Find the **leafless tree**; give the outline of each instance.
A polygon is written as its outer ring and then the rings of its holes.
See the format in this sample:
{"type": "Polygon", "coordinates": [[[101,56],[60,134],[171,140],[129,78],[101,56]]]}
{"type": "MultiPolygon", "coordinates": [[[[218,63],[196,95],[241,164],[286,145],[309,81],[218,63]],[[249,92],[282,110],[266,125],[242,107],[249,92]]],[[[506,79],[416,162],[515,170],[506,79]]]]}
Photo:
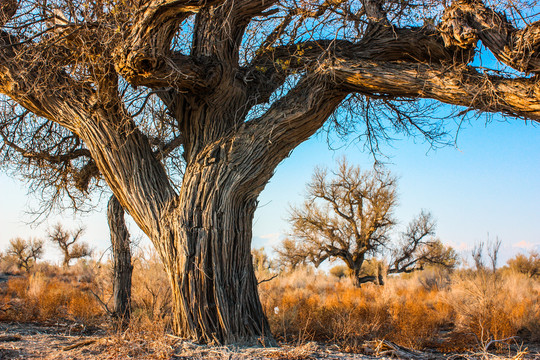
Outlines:
{"type": "MultiPolygon", "coordinates": [[[[382,285],[384,272],[380,262],[375,274],[365,274],[362,269],[368,257],[372,258],[390,249],[392,242],[389,234],[396,224],[392,214],[396,204],[397,179],[383,169],[362,172],[359,167],[350,165],[342,159],[332,177],[328,180],[328,170],[316,169],[311,181],[307,186],[306,202],[301,207],[292,207],[290,218],[294,240],[277,249],[278,253],[296,263],[301,259],[311,262],[317,267],[327,259],[341,259],[348,267],[356,285],[375,281],[382,285]]],[[[439,264],[445,266],[455,266],[455,252],[433,238],[435,224],[430,214],[424,211],[411,222],[401,236],[400,246],[390,251],[392,255],[387,273],[403,273],[422,269],[427,264],[439,264]]]]}
{"type": "Polygon", "coordinates": [[[20,269],[23,269],[28,272],[32,268],[35,263],[43,254],[44,249],[43,248],[44,242],[40,239],[33,239],[25,240],[19,237],[14,239],[10,240],[9,246],[6,252],[7,256],[12,257],[17,264],[20,269]]]}
{"type": "Polygon", "coordinates": [[[434,234],[435,224],[430,214],[426,212],[422,211],[418,217],[410,222],[406,230],[401,236],[400,246],[391,251],[390,265],[388,271],[389,274],[396,273],[409,273],[418,270],[423,270],[427,265],[443,267],[450,270],[455,268],[459,263],[459,256],[455,250],[449,246],[445,246],[439,239],[429,238],[434,234]]]}
{"type": "Polygon", "coordinates": [[[71,260],[83,258],[91,255],[91,250],[88,243],[80,241],[80,237],[84,234],[84,228],[80,227],[71,232],[64,229],[62,225],[59,222],[50,229],[48,234],[49,240],[61,250],[63,257],[63,267],[69,267],[71,260]]]}
{"type": "Polygon", "coordinates": [[[278,256],[277,261],[281,269],[286,270],[294,270],[300,266],[303,266],[310,262],[310,254],[306,252],[302,251],[302,249],[297,246],[295,240],[288,238],[284,238],[279,245],[274,248],[274,250],[278,256]]]}
{"type": "Polygon", "coordinates": [[[339,132],[358,131],[368,139],[367,145],[376,150],[377,139],[390,139],[393,130],[407,134],[420,133],[435,142],[444,130],[442,122],[426,117],[435,102],[422,102],[420,98],[456,105],[461,109],[501,113],[538,121],[540,114],[536,75],[539,71],[537,14],[520,14],[516,1],[487,6],[481,1],[428,2],[363,0],[358,2],[342,1],[206,0],[81,1],[77,0],[4,0],[0,9],[0,92],[11,100],[4,103],[4,112],[10,114],[1,125],[3,143],[11,142],[32,157],[46,146],[54,156],[39,169],[53,174],[60,167],[70,168],[69,176],[60,176],[57,189],[67,189],[66,183],[79,184],[82,190],[105,182],[118,200],[157,247],[169,275],[174,302],[174,329],[178,334],[197,340],[223,343],[261,339],[273,343],[257,294],[257,282],[253,272],[250,249],[252,219],[258,196],[280,162],[325,124],[339,132]],[[511,71],[491,70],[471,65],[480,49],[477,40],[511,71]]]}
{"type": "Polygon", "coordinates": [[[495,272],[497,268],[498,261],[498,257],[500,249],[502,242],[499,238],[498,236],[494,241],[488,241],[487,253],[490,260],[491,268],[493,272],[495,272]]]}
{"type": "Polygon", "coordinates": [[[471,252],[471,254],[476,270],[483,270],[485,269],[484,256],[483,254],[484,250],[484,242],[480,242],[475,244],[471,252]]]}
{"type": "Polygon", "coordinates": [[[485,254],[489,259],[489,264],[493,273],[497,271],[498,257],[499,253],[502,242],[498,237],[493,241],[489,239],[489,233],[488,235],[487,242],[482,241],[475,244],[471,252],[471,254],[476,270],[481,271],[486,271],[485,254]],[[483,253],[485,249],[486,254],[483,253]]]}

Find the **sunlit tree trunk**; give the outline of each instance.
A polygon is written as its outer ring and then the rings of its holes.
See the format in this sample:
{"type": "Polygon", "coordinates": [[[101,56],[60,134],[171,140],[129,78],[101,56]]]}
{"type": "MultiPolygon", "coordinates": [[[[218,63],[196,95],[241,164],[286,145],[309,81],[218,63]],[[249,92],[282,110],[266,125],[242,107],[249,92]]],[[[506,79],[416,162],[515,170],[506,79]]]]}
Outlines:
{"type": "Polygon", "coordinates": [[[246,186],[241,189],[239,181],[225,163],[221,162],[202,169],[190,169],[185,175],[181,197],[181,206],[172,213],[170,228],[175,240],[177,254],[166,254],[166,267],[171,282],[174,305],[174,322],[175,332],[183,336],[208,342],[227,343],[242,341],[257,342],[267,345],[274,344],[258,295],[257,282],[253,269],[251,251],[252,222],[256,204],[256,192],[246,186]]]}

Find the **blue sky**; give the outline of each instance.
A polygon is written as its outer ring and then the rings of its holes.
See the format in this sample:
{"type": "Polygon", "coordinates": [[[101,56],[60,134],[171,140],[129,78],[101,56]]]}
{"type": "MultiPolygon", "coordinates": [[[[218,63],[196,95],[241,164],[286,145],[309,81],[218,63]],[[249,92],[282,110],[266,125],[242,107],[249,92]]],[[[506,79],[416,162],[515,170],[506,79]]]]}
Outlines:
{"type": "MultiPolygon", "coordinates": [[[[434,150],[419,139],[402,139],[383,149],[389,158],[385,160],[389,169],[399,176],[399,206],[396,212],[397,219],[404,225],[423,209],[431,210],[438,223],[437,235],[446,243],[465,253],[477,242],[498,236],[503,242],[501,253],[502,263],[516,253],[540,248],[540,188],[538,184],[540,177],[540,127],[515,120],[504,122],[494,121],[486,125],[481,119],[459,131],[456,147],[448,146],[434,150]]],[[[373,158],[358,145],[353,144],[336,151],[329,150],[324,135],[317,135],[300,146],[278,167],[274,176],[259,198],[259,208],[255,214],[253,247],[264,247],[270,251],[286,234],[289,226],[285,220],[289,204],[298,204],[303,201],[304,189],[316,165],[333,166],[341,156],[346,155],[351,163],[357,164],[366,169],[373,167],[373,158]]],[[[33,217],[24,213],[36,202],[32,194],[26,195],[26,184],[0,174],[1,199],[0,208],[0,249],[5,249],[10,238],[16,237],[44,236],[48,227],[59,221],[72,228],[80,223],[88,227],[84,239],[100,252],[109,247],[104,203],[100,210],[89,215],[73,217],[70,213],[50,217],[36,228],[27,224],[33,217]]],[[[135,239],[143,245],[147,242],[134,225],[130,224],[135,239]]],[[[49,246],[45,258],[56,261],[58,253],[49,246]]]]}

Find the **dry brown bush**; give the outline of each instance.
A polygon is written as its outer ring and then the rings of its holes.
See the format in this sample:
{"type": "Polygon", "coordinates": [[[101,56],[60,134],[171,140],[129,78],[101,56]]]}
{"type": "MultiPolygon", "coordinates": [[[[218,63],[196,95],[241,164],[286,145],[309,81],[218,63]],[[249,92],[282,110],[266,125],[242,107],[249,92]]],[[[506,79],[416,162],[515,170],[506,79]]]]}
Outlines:
{"type": "Polygon", "coordinates": [[[512,273],[503,274],[482,270],[473,272],[462,272],[453,279],[452,290],[447,294],[449,303],[456,311],[455,321],[457,329],[466,334],[472,335],[479,344],[484,344],[492,340],[508,338],[519,334],[528,339],[525,340],[538,340],[538,330],[540,326],[540,287],[538,282],[531,279],[522,274],[512,273]]]}
{"type": "MultiPolygon", "coordinates": [[[[69,268],[65,268],[44,262],[39,262],[29,274],[21,273],[11,277],[4,285],[0,286],[0,321],[15,321],[19,322],[38,321],[46,322],[73,321],[91,324],[104,322],[112,293],[112,265],[110,261],[80,260],[69,268]]],[[[133,260],[134,267],[132,297],[133,319],[129,330],[163,333],[170,325],[170,291],[162,265],[155,252],[145,249],[136,253],[133,260]]]]}

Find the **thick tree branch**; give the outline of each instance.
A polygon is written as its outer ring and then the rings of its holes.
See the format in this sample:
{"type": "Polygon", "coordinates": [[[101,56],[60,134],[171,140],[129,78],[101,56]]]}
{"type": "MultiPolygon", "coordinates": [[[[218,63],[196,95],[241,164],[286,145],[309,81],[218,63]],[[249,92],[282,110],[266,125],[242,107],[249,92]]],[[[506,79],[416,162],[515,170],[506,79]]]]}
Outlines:
{"type": "Polygon", "coordinates": [[[131,52],[128,58],[117,58],[116,63],[116,71],[120,74],[131,84],[135,86],[145,86],[153,89],[173,87],[177,90],[182,91],[188,90],[195,94],[202,94],[217,85],[221,79],[222,73],[222,68],[218,63],[207,57],[200,57],[196,58],[177,53],[166,56],[149,57],[142,53],[131,52]]]}
{"type": "Polygon", "coordinates": [[[23,157],[35,161],[45,161],[54,164],[64,163],[82,157],[87,158],[91,158],[90,152],[86,149],[76,149],[67,153],[54,155],[48,152],[43,151],[39,152],[30,151],[21,147],[15,143],[11,141],[0,131],[0,136],[2,136],[4,144],[8,146],[23,157]]]}
{"type": "Polygon", "coordinates": [[[328,72],[335,80],[337,87],[350,92],[356,92],[374,96],[381,96],[413,98],[428,98],[438,100],[445,103],[462,106],[475,110],[490,112],[499,112],[540,122],[540,88],[535,78],[523,78],[511,79],[478,72],[472,67],[414,64],[387,62],[375,62],[352,59],[339,59],[333,64],[328,66],[328,72]]]}
{"type": "MultiPolygon", "coordinates": [[[[100,102],[100,97],[90,85],[73,79],[53,65],[42,62],[32,49],[27,49],[22,45],[15,47],[6,46],[0,49],[0,91],[37,115],[48,119],[65,127],[83,140],[95,163],[89,161],[86,173],[81,173],[80,184],[82,189],[97,169],[102,174],[115,195],[147,235],[155,235],[162,213],[169,203],[175,199],[176,195],[161,164],[154,155],[147,138],[136,129],[135,125],[117,98],[107,99],[106,103],[100,102]],[[157,201],[149,203],[146,198],[152,198],[157,201]],[[150,184],[147,179],[153,179],[150,184]]],[[[0,36],[0,44],[9,44],[10,37],[0,36]]]]}
{"type": "Polygon", "coordinates": [[[192,47],[192,53],[196,56],[208,56],[213,57],[222,62],[225,66],[234,68],[238,66],[239,53],[239,49],[245,30],[252,18],[260,14],[267,9],[275,4],[278,0],[239,0],[204,8],[197,14],[195,22],[195,29],[192,47]]]}
{"type": "Polygon", "coordinates": [[[540,22],[536,22],[522,29],[516,29],[508,20],[505,15],[486,7],[482,1],[474,0],[459,0],[452,2],[451,6],[446,9],[439,28],[447,46],[455,45],[464,48],[475,47],[478,39],[493,53],[498,60],[520,71],[536,73],[540,73],[540,22]]]}
{"type": "Polygon", "coordinates": [[[346,92],[340,90],[320,75],[307,75],[301,81],[282,98],[274,103],[262,117],[249,122],[245,130],[251,132],[258,137],[257,145],[265,148],[264,153],[268,153],[268,156],[285,156],[300,143],[305,140],[321,127],[326,120],[335,110],[346,95],[346,92]]]}
{"type": "Polygon", "coordinates": [[[172,53],[171,42],[181,23],[189,16],[207,7],[221,3],[223,0],[211,0],[207,1],[193,0],[154,0],[146,3],[140,10],[124,41],[115,49],[115,66],[117,71],[131,83],[136,86],[142,85],[153,88],[173,86],[179,89],[198,90],[211,88],[215,83],[215,78],[219,71],[217,64],[211,64],[211,60],[200,57],[196,59],[179,53],[172,53]]]}
{"type": "Polygon", "coordinates": [[[246,76],[254,79],[248,86],[253,88],[250,92],[257,95],[259,103],[267,101],[269,97],[285,80],[289,75],[303,70],[311,71],[323,62],[345,57],[353,59],[381,61],[395,61],[415,63],[432,64],[450,63],[456,61],[466,64],[472,60],[474,55],[474,49],[462,49],[456,46],[445,46],[441,35],[434,30],[422,27],[418,28],[394,29],[386,28],[363,38],[358,43],[342,40],[329,40],[309,41],[285,46],[271,47],[261,51],[248,68],[244,69],[246,76]]]}
{"type": "Polygon", "coordinates": [[[10,36],[2,31],[0,35],[0,92],[8,96],[33,113],[57,123],[76,134],[79,129],[81,118],[80,109],[92,109],[96,99],[96,94],[89,84],[74,80],[66,73],[53,64],[47,62],[40,57],[39,49],[23,45],[13,45],[18,43],[18,39],[10,36]]]}

